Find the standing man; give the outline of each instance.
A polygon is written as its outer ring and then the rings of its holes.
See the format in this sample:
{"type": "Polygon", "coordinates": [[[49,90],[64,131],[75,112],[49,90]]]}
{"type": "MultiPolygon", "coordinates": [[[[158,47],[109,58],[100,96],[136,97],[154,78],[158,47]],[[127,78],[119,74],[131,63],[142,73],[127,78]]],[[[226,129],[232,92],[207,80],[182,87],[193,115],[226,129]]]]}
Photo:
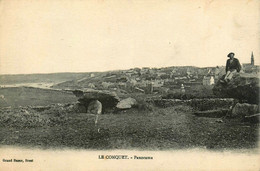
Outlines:
{"type": "Polygon", "coordinates": [[[229,57],[229,58],[226,63],[226,74],[223,80],[220,80],[222,83],[230,81],[232,78],[234,73],[240,72],[241,68],[241,66],[239,60],[236,58],[234,58],[235,54],[232,52],[228,54],[227,57],[229,57]]]}

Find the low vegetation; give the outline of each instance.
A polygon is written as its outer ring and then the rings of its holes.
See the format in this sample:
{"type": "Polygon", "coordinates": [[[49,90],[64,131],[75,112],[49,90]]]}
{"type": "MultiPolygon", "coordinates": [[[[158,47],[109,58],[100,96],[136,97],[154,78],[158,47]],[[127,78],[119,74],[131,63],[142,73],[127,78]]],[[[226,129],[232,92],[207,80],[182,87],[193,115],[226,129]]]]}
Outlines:
{"type": "Polygon", "coordinates": [[[190,148],[197,147],[211,149],[226,149],[257,148],[257,138],[258,126],[247,123],[243,123],[239,120],[222,118],[223,123],[218,123],[218,118],[209,118],[197,117],[193,115],[191,106],[185,105],[177,105],[173,107],[159,108],[143,102],[136,107],[129,110],[123,110],[116,113],[108,113],[99,116],[97,124],[94,123],[97,115],[91,114],[73,112],[70,105],[56,105],[55,107],[41,111],[29,108],[22,108],[10,109],[8,113],[1,111],[0,120],[0,144],[5,145],[13,145],[46,148],[64,148],[62,147],[93,149],[141,149],[154,150],[190,148]]]}
{"type": "MultiPolygon", "coordinates": [[[[161,98],[161,94],[128,93],[126,92],[117,94],[123,99],[129,97],[136,99],[137,103],[132,109],[112,111],[98,116],[97,124],[94,123],[98,115],[82,113],[76,108],[77,98],[70,93],[64,91],[44,90],[38,90],[34,88],[19,88],[0,89],[1,94],[7,99],[1,101],[0,120],[0,145],[13,145],[46,148],[67,148],[100,149],[131,149],[154,150],[193,148],[220,149],[256,149],[258,140],[258,124],[251,124],[237,119],[225,118],[214,118],[198,117],[193,114],[194,109],[205,110],[200,106],[205,106],[203,101],[193,105],[184,103],[160,107],[148,99],[161,98]]],[[[211,97],[211,93],[206,90],[198,89],[198,93],[204,92],[211,97]]],[[[172,92],[169,92],[168,97],[169,99],[172,92]]],[[[207,105],[211,107],[215,102],[207,105]]],[[[187,95],[190,92],[186,91],[187,95]]],[[[223,106],[221,102],[219,105],[223,106]]]]}

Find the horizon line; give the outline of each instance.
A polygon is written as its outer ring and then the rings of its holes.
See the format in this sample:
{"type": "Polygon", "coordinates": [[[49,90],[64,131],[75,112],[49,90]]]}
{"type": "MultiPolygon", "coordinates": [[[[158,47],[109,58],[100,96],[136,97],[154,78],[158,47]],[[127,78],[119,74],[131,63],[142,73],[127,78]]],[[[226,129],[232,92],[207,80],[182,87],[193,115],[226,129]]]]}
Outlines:
{"type": "MultiPolygon", "coordinates": [[[[100,73],[105,72],[120,71],[133,69],[137,68],[141,69],[144,68],[157,69],[162,68],[179,67],[187,67],[204,68],[214,68],[218,66],[218,67],[222,67],[224,65],[210,66],[203,67],[188,65],[184,66],[175,66],[159,67],[150,67],[146,66],[140,67],[133,67],[126,69],[116,69],[112,70],[98,71],[71,71],[65,72],[67,71],[63,72],[48,72],[44,73],[46,72],[39,73],[41,72],[29,73],[19,73],[15,74],[14,72],[14,74],[10,73],[2,74],[0,72],[0,76],[18,75],[40,75],[57,74],[76,74],[93,73],[100,73]]],[[[257,66],[256,64],[255,66],[257,66]]]]}

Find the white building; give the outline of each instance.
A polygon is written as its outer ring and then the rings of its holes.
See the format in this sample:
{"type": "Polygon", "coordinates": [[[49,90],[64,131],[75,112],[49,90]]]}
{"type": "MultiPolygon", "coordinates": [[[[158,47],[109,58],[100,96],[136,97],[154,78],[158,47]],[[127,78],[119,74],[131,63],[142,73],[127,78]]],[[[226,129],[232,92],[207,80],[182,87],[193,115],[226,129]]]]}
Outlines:
{"type": "Polygon", "coordinates": [[[203,81],[203,85],[211,85],[215,84],[215,81],[213,76],[204,76],[203,81]]]}

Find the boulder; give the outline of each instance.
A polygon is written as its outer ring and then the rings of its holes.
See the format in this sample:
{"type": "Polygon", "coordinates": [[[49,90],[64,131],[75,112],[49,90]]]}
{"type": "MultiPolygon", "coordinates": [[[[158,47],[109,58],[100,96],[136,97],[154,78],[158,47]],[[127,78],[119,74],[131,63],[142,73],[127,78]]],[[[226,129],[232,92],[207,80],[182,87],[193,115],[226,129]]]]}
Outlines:
{"type": "Polygon", "coordinates": [[[134,98],[129,97],[129,98],[124,99],[119,102],[116,106],[118,109],[129,109],[138,103],[137,102],[134,98]]]}
{"type": "Polygon", "coordinates": [[[259,75],[255,74],[242,73],[238,74],[235,74],[231,80],[227,83],[221,83],[220,80],[217,82],[213,88],[213,92],[216,96],[221,97],[226,97],[238,99],[241,102],[243,102],[255,104],[259,104],[259,87],[260,89],[259,82],[259,75]]]}
{"type": "Polygon", "coordinates": [[[98,100],[102,105],[102,110],[105,111],[106,111],[115,107],[120,100],[118,96],[115,93],[107,91],[95,90],[89,90],[85,91],[79,90],[74,90],[73,93],[79,98],[78,100],[79,102],[87,107],[89,106],[90,102],[92,102],[94,100],[98,100]]]}
{"type": "Polygon", "coordinates": [[[90,102],[87,108],[87,113],[96,114],[101,114],[102,112],[102,106],[101,102],[97,100],[94,100],[90,102]]]}
{"type": "Polygon", "coordinates": [[[259,113],[259,107],[258,105],[243,103],[242,104],[238,103],[237,103],[232,110],[232,115],[230,116],[237,117],[242,117],[249,116],[254,114],[259,113]]]}

